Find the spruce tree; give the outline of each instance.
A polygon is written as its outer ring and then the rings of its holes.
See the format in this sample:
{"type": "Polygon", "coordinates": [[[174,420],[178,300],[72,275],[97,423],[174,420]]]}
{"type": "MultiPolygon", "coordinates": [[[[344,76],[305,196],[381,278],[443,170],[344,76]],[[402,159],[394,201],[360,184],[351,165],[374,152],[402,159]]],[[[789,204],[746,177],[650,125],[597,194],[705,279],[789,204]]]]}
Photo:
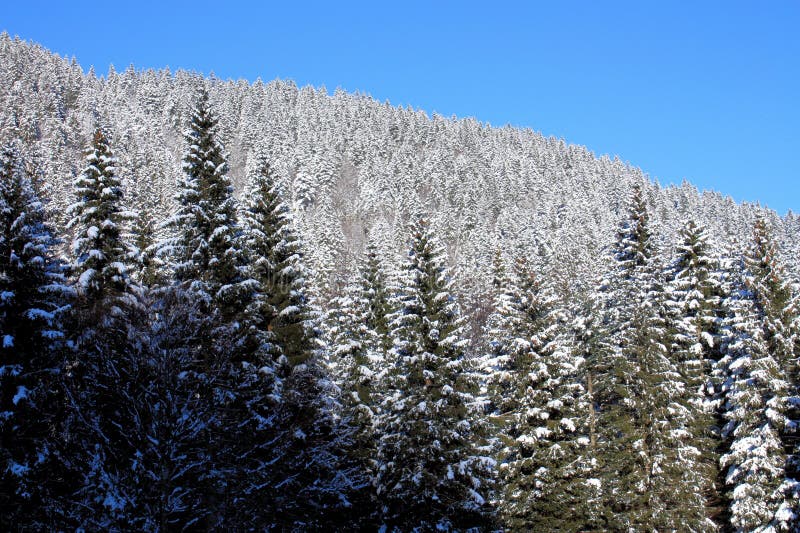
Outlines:
{"type": "Polygon", "coordinates": [[[730,503],[729,520],[733,527],[741,529],[775,528],[779,530],[790,530],[798,524],[796,510],[800,497],[795,466],[793,441],[796,434],[796,385],[790,380],[795,358],[791,335],[792,311],[790,289],[786,283],[765,221],[759,218],[754,225],[754,237],[737,269],[733,290],[725,302],[727,311],[725,352],[716,369],[721,385],[721,408],[728,422],[724,433],[729,439],[727,453],[722,457],[730,503]]]}
{"type": "Polygon", "coordinates": [[[641,189],[637,187],[634,191],[628,216],[621,225],[614,248],[613,268],[601,289],[604,297],[603,344],[589,360],[594,378],[594,401],[598,409],[598,458],[605,501],[603,512],[606,527],[612,529],[675,529],[708,530],[714,527],[705,517],[704,500],[694,468],[700,453],[687,442],[687,426],[692,413],[685,402],[685,386],[662,341],[666,333],[663,288],[658,280],[648,215],[641,189]]]}
{"type": "Polygon", "coordinates": [[[725,355],[719,364],[724,366],[727,378],[723,386],[725,415],[728,422],[724,433],[730,440],[728,450],[721,459],[730,500],[729,518],[731,527],[738,531],[759,531],[774,527],[779,530],[788,530],[783,509],[786,505],[785,482],[786,455],[781,440],[785,422],[785,403],[788,386],[775,357],[769,350],[765,332],[765,318],[758,309],[755,294],[746,287],[746,282],[741,280],[734,294],[724,302],[729,314],[726,321],[727,334],[725,355]]]}
{"type": "Polygon", "coordinates": [[[187,147],[183,159],[184,174],[179,184],[178,201],[180,210],[166,222],[179,233],[176,237],[165,242],[161,249],[162,254],[168,252],[172,254],[176,279],[202,302],[206,309],[216,309],[224,323],[234,320],[238,315],[251,287],[247,279],[243,278],[238,235],[240,231],[232,185],[227,175],[228,165],[224,149],[218,138],[217,121],[210,107],[208,93],[202,89],[198,94],[184,138],[187,147]]]}
{"type": "Polygon", "coordinates": [[[592,526],[585,506],[593,491],[587,483],[589,470],[586,419],[587,405],[583,387],[580,381],[580,359],[575,359],[567,343],[564,328],[566,317],[553,292],[534,275],[524,261],[518,261],[515,276],[517,288],[514,292],[520,294],[519,317],[529,336],[515,340],[515,357],[517,368],[511,373],[513,386],[506,394],[513,402],[514,410],[506,414],[509,423],[504,426],[504,438],[510,443],[501,458],[500,474],[503,489],[499,507],[500,520],[507,530],[575,530],[592,526]]]}
{"type": "Polygon", "coordinates": [[[690,220],[681,229],[676,255],[666,272],[667,283],[665,287],[667,329],[670,359],[680,374],[685,387],[685,405],[689,411],[686,430],[689,434],[686,442],[700,454],[695,466],[706,500],[706,515],[719,522],[726,511],[720,483],[719,453],[724,443],[721,434],[722,423],[715,408],[716,392],[711,375],[714,364],[721,356],[721,300],[723,289],[716,260],[710,255],[707,233],[690,220]]]}
{"type": "MultiPolygon", "coordinates": [[[[506,434],[502,427],[510,423],[509,417],[519,408],[519,397],[514,392],[514,381],[517,374],[525,371],[526,361],[524,357],[525,349],[529,344],[529,337],[533,334],[532,325],[525,321],[525,315],[527,302],[520,286],[519,271],[509,273],[502,262],[502,258],[496,253],[494,265],[494,280],[493,311],[488,317],[485,332],[487,339],[487,353],[482,364],[486,374],[488,398],[493,422],[501,428],[500,434],[506,434]]],[[[523,266],[522,261],[515,266],[523,266]]]]}
{"type": "Polygon", "coordinates": [[[248,309],[248,314],[251,331],[255,334],[261,347],[268,352],[274,363],[282,367],[289,367],[303,363],[312,357],[316,345],[312,325],[312,310],[306,294],[307,271],[304,265],[301,244],[292,227],[292,220],[288,206],[283,202],[278,183],[267,161],[262,158],[252,177],[245,196],[246,202],[243,213],[244,225],[243,245],[246,251],[248,276],[259,285],[248,309]]]}
{"type": "Polygon", "coordinates": [[[110,308],[97,308],[93,306],[111,303],[117,298],[130,293],[131,281],[128,264],[134,256],[132,248],[124,237],[125,228],[132,216],[122,206],[123,191],[116,167],[117,161],[112,152],[105,132],[98,127],[95,131],[83,171],[74,182],[76,201],[69,210],[73,217],[69,223],[75,234],[72,245],[73,258],[71,272],[79,298],[78,302],[83,318],[90,322],[104,319],[108,311],[117,312],[110,308]]]}
{"type": "Polygon", "coordinates": [[[425,220],[420,218],[412,227],[412,240],[400,295],[400,308],[393,322],[396,362],[390,373],[380,426],[378,492],[384,507],[384,522],[388,527],[402,529],[463,529],[485,527],[487,523],[488,467],[491,462],[480,448],[480,419],[474,415],[476,404],[473,376],[464,352],[465,344],[463,320],[451,293],[452,282],[445,264],[444,251],[425,220]]]}
{"type": "Polygon", "coordinates": [[[245,312],[249,361],[246,379],[242,379],[237,396],[250,399],[244,404],[257,416],[231,433],[242,435],[237,445],[246,459],[239,471],[243,495],[236,508],[236,519],[251,515],[250,522],[239,522],[248,527],[287,529],[322,527],[348,523],[345,501],[358,483],[358,465],[353,465],[342,453],[352,435],[337,423],[333,390],[320,361],[321,342],[315,316],[306,292],[306,274],[299,242],[291,226],[291,218],[269,165],[263,156],[250,179],[243,214],[243,254],[247,265],[245,272],[255,289],[245,312]]]}
{"type": "Polygon", "coordinates": [[[370,332],[374,332],[373,342],[373,348],[385,351],[391,348],[390,323],[391,310],[388,283],[388,277],[374,242],[369,239],[367,246],[364,259],[359,270],[361,290],[361,299],[367,303],[366,312],[364,318],[366,326],[370,332]]]}
{"type": "Polygon", "coordinates": [[[329,367],[341,390],[344,415],[351,432],[347,453],[355,465],[359,465],[360,474],[357,478],[357,489],[349,499],[355,503],[351,514],[361,529],[379,523],[378,500],[375,492],[377,437],[375,427],[380,416],[380,404],[387,368],[387,343],[389,339],[389,304],[384,271],[376,249],[370,241],[361,262],[356,279],[345,288],[344,295],[333,300],[326,320],[329,349],[329,367]]]}
{"type": "Polygon", "coordinates": [[[63,411],[60,381],[61,364],[60,347],[64,337],[60,317],[70,295],[62,274],[63,268],[54,256],[55,241],[46,223],[44,209],[24,168],[24,163],[16,149],[9,144],[0,152],[0,414],[0,530],[43,530],[57,527],[63,518],[60,498],[68,488],[58,453],[63,411]]]}
{"type": "Polygon", "coordinates": [[[135,504],[131,497],[139,481],[130,470],[144,437],[137,435],[139,409],[145,406],[134,400],[133,392],[140,387],[139,378],[146,384],[146,357],[142,354],[143,336],[146,326],[140,288],[132,279],[130,266],[136,255],[135,249],[128,239],[126,228],[130,216],[124,208],[121,181],[116,172],[116,162],[104,132],[98,128],[94,135],[83,172],[74,182],[76,201],[70,209],[73,215],[70,225],[75,231],[72,248],[71,281],[76,291],[76,300],[69,322],[72,351],[68,362],[65,382],[68,404],[65,459],[73,476],[79,480],[80,487],[72,496],[69,516],[75,523],[107,528],[123,522],[135,504]]]}
{"type": "Polygon", "coordinates": [[[748,288],[752,292],[760,312],[766,320],[765,340],[786,375],[791,377],[797,370],[797,357],[791,337],[791,328],[794,317],[791,312],[791,288],[787,282],[787,277],[765,218],[758,218],[754,225],[752,243],[745,256],[745,267],[749,274],[746,280],[748,288]]]}

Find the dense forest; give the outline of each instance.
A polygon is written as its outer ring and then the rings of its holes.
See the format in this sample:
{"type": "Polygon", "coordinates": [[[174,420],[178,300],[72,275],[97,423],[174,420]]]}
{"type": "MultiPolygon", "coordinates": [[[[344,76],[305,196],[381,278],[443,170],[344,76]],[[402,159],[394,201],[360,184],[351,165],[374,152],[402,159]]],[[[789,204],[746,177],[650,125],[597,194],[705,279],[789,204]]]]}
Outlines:
{"type": "Polygon", "coordinates": [[[451,119],[380,103],[364,95],[297,87],[293,82],[232,82],[187,72],[112,70],[102,77],[40,47],[2,34],[0,53],[0,529],[31,531],[800,531],[800,218],[683,185],[663,188],[631,165],[531,131],[451,119]]]}

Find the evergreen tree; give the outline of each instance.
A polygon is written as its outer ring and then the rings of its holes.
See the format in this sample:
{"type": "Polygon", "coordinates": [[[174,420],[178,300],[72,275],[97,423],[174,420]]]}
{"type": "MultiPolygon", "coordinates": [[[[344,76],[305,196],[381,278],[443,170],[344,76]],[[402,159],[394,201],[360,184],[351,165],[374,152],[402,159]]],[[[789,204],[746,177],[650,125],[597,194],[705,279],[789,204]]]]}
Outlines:
{"type": "Polygon", "coordinates": [[[491,463],[480,448],[480,419],[472,414],[476,412],[473,377],[464,353],[464,326],[457,305],[451,295],[452,281],[444,264],[444,251],[424,219],[419,219],[412,228],[412,240],[400,300],[400,308],[394,321],[395,351],[396,363],[388,378],[389,389],[384,400],[378,456],[380,464],[377,483],[378,493],[384,504],[384,521],[388,527],[403,530],[417,528],[450,530],[484,526],[488,523],[486,498],[490,489],[488,467],[491,463]]]}
{"type": "Polygon", "coordinates": [[[262,159],[252,178],[245,197],[243,244],[246,251],[249,277],[256,281],[259,287],[249,309],[250,328],[255,334],[261,347],[268,352],[275,363],[282,366],[293,366],[306,362],[313,355],[315,339],[312,324],[312,312],[306,293],[307,272],[302,260],[301,244],[293,231],[291,216],[287,205],[283,202],[277,181],[268,163],[262,159]]]}
{"type": "Polygon", "coordinates": [[[368,243],[364,260],[359,271],[361,284],[361,299],[366,302],[367,306],[364,318],[366,327],[375,335],[372,342],[373,348],[385,351],[391,348],[390,323],[391,308],[388,285],[388,278],[374,243],[370,239],[368,243]]]}
{"type": "Polygon", "coordinates": [[[348,453],[361,472],[358,489],[350,499],[355,501],[353,515],[361,529],[377,523],[378,500],[375,491],[377,440],[375,427],[380,415],[379,400],[382,394],[386,371],[389,312],[389,305],[384,272],[375,247],[369,242],[358,272],[357,279],[346,287],[344,295],[333,300],[327,319],[330,354],[329,365],[341,391],[344,413],[352,432],[348,453]]]}
{"type": "Polygon", "coordinates": [[[248,527],[287,529],[320,527],[348,523],[346,497],[356,492],[360,471],[340,452],[348,447],[352,435],[334,417],[339,408],[333,400],[334,393],[319,361],[320,343],[314,314],[306,294],[306,271],[302,261],[299,241],[292,230],[290,217],[269,164],[262,158],[250,180],[243,213],[244,229],[242,237],[247,276],[254,281],[254,295],[246,310],[247,336],[252,368],[258,372],[242,379],[237,394],[256,415],[252,427],[241,424],[231,433],[241,435],[238,445],[247,460],[239,470],[243,496],[236,508],[235,518],[248,527]],[[242,516],[252,516],[251,522],[241,522],[242,516]]]}
{"type": "MultiPolygon", "coordinates": [[[[483,364],[487,379],[488,397],[493,420],[501,427],[508,423],[509,414],[515,412],[519,406],[519,396],[513,392],[515,375],[525,371],[526,361],[524,357],[525,350],[529,345],[529,338],[534,332],[531,324],[525,322],[527,302],[520,283],[529,280],[522,280],[513,274],[520,274],[518,270],[512,274],[508,273],[498,252],[495,256],[493,310],[487,320],[485,331],[488,342],[488,353],[483,364]]],[[[523,266],[525,262],[519,262],[516,266],[523,266]]]]}
{"type": "Polygon", "coordinates": [[[145,324],[141,289],[130,277],[130,264],[137,254],[124,228],[130,217],[122,206],[123,196],[121,181],[116,172],[116,162],[103,131],[99,129],[94,134],[85,169],[75,181],[76,201],[70,209],[73,215],[70,226],[76,230],[72,248],[71,280],[78,296],[69,321],[72,352],[68,361],[65,383],[68,402],[68,416],[64,437],[66,444],[65,461],[81,487],[71,496],[70,518],[76,524],[89,524],[99,528],[107,528],[125,521],[133,503],[130,499],[138,480],[131,471],[140,442],[135,440],[140,404],[133,402],[133,391],[140,387],[139,378],[147,379],[141,370],[146,364],[142,349],[145,324]]]}
{"type": "Polygon", "coordinates": [[[765,340],[771,353],[775,356],[779,364],[787,376],[791,376],[797,371],[796,360],[798,355],[794,350],[791,335],[791,328],[794,316],[789,312],[792,294],[783,266],[779,260],[777,247],[773,241],[770,231],[764,218],[758,218],[754,224],[753,239],[745,257],[745,267],[749,274],[746,282],[748,287],[752,292],[760,312],[766,320],[765,340]]]}
{"type": "Polygon", "coordinates": [[[176,279],[209,309],[217,309],[224,323],[236,318],[251,288],[248,280],[243,278],[238,236],[239,230],[236,204],[228,175],[228,163],[217,133],[217,120],[210,108],[208,94],[201,89],[192,111],[189,127],[185,134],[186,151],[183,160],[184,175],[179,184],[179,211],[166,222],[178,231],[177,237],[165,242],[160,253],[172,252],[176,279]]]}
{"type": "Polygon", "coordinates": [[[55,258],[53,249],[56,244],[45,221],[45,211],[24,169],[24,164],[15,148],[10,145],[3,148],[0,159],[0,530],[42,530],[54,528],[60,522],[60,498],[68,487],[58,454],[63,400],[60,385],[61,359],[58,348],[64,337],[59,318],[70,292],[65,285],[61,266],[55,258]]]}
{"type": "Polygon", "coordinates": [[[499,511],[501,521],[508,530],[576,530],[591,526],[586,502],[591,499],[592,487],[586,483],[590,471],[587,450],[589,442],[585,425],[587,406],[583,387],[579,380],[582,360],[574,359],[567,345],[563,329],[566,317],[551,290],[540,282],[523,261],[518,261],[515,275],[517,286],[513,292],[520,295],[520,318],[530,336],[515,340],[517,369],[511,373],[513,386],[507,394],[516,408],[506,415],[509,423],[504,426],[504,437],[509,443],[500,468],[503,490],[499,511]]]}
{"type": "Polygon", "coordinates": [[[107,304],[130,292],[132,284],[127,265],[133,257],[133,250],[122,235],[131,216],[122,206],[123,193],[120,179],[116,172],[116,160],[109,146],[106,134],[100,129],[96,129],[94,135],[84,170],[74,182],[76,201],[69,210],[73,217],[69,224],[75,231],[72,247],[73,261],[70,269],[79,297],[78,303],[83,317],[88,323],[103,319],[110,308],[94,308],[95,305],[107,304]]]}
{"type": "MultiPolygon", "coordinates": [[[[800,357],[800,345],[793,329],[797,323],[800,312],[792,297],[792,291],[784,266],[780,260],[778,250],[765,219],[760,217],[754,224],[753,239],[745,257],[745,267],[749,275],[746,279],[746,286],[752,293],[759,314],[763,320],[763,336],[770,354],[775,358],[781,369],[781,376],[787,381],[787,420],[781,436],[785,452],[789,454],[787,468],[787,491],[795,501],[800,501],[800,373],[800,365],[797,361],[800,357]]],[[[800,516],[795,519],[800,524],[800,516]]]]}
{"type": "Polygon", "coordinates": [[[685,386],[685,405],[689,410],[687,443],[700,453],[700,459],[695,462],[696,473],[702,483],[701,489],[706,499],[707,515],[720,523],[725,513],[725,505],[720,484],[719,453],[724,444],[721,434],[722,422],[714,405],[716,392],[711,376],[713,366],[721,356],[721,300],[723,289],[715,259],[710,255],[707,233],[690,220],[681,229],[676,255],[666,272],[667,282],[665,289],[670,360],[676,367],[685,386]]]}
{"type": "Polygon", "coordinates": [[[726,353],[720,363],[726,369],[727,379],[723,386],[725,402],[724,410],[728,423],[724,434],[730,438],[729,450],[721,457],[721,464],[726,470],[726,481],[730,499],[730,526],[737,531],[763,531],[773,527],[787,531],[784,488],[786,456],[780,439],[785,423],[785,402],[788,385],[774,356],[770,353],[765,335],[765,317],[759,313],[754,293],[748,290],[744,281],[740,281],[734,295],[726,300],[728,337],[726,341],[726,353]]]}
{"type": "Polygon", "coordinates": [[[705,519],[704,499],[695,468],[700,453],[686,440],[691,411],[685,402],[685,386],[662,341],[665,335],[663,290],[657,277],[647,209],[638,186],[634,191],[628,218],[621,224],[614,250],[614,267],[603,286],[605,313],[603,318],[604,344],[588,361],[597,380],[594,386],[594,400],[598,408],[598,457],[605,502],[603,511],[606,527],[612,529],[666,529],[709,530],[714,526],[705,519]]]}
{"type": "Polygon", "coordinates": [[[730,502],[729,520],[732,526],[741,530],[773,528],[786,531],[797,527],[798,519],[796,511],[800,495],[794,469],[793,440],[796,433],[793,406],[797,405],[795,385],[789,379],[794,359],[790,330],[792,321],[789,288],[783,278],[783,273],[764,220],[759,218],[754,225],[754,237],[738,270],[733,291],[725,303],[727,311],[725,353],[716,371],[724,380],[721,387],[723,412],[728,422],[725,433],[729,440],[727,453],[722,457],[722,465],[727,467],[726,480],[730,502]]]}

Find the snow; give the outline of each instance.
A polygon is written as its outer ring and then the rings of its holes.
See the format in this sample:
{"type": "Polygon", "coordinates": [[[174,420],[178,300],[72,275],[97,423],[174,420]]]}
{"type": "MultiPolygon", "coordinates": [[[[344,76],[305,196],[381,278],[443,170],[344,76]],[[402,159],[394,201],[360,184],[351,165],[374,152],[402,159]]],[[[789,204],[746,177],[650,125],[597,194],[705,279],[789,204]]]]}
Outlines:
{"type": "Polygon", "coordinates": [[[23,386],[19,386],[17,389],[16,394],[13,396],[12,401],[13,404],[16,405],[21,401],[25,399],[29,396],[30,390],[23,386]]]}

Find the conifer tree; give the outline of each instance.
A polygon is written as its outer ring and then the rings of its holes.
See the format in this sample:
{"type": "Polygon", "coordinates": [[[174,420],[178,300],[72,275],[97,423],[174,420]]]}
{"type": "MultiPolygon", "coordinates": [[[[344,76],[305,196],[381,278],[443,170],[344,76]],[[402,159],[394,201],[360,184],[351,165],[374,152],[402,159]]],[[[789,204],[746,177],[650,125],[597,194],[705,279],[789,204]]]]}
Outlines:
{"type": "Polygon", "coordinates": [[[518,395],[513,393],[515,375],[524,371],[525,361],[523,357],[530,336],[533,332],[524,320],[526,303],[520,284],[519,278],[508,272],[498,252],[494,262],[494,280],[493,311],[488,317],[485,330],[488,341],[486,358],[482,364],[487,377],[488,398],[493,421],[501,427],[508,423],[509,414],[515,412],[518,407],[518,395]]]}
{"type": "Polygon", "coordinates": [[[306,362],[312,357],[315,346],[311,307],[306,294],[307,271],[302,260],[301,244],[292,227],[292,220],[288,206],[283,202],[278,183],[268,163],[262,158],[253,176],[245,197],[246,203],[243,213],[244,225],[243,245],[246,250],[248,276],[257,282],[258,288],[248,311],[251,329],[260,337],[259,344],[269,353],[275,364],[289,367],[306,362]]]}
{"type": "Polygon", "coordinates": [[[759,314],[763,317],[764,337],[769,352],[774,356],[782,371],[781,376],[787,381],[787,420],[781,436],[785,451],[789,454],[787,468],[787,491],[793,494],[792,498],[797,502],[800,497],[800,373],[800,346],[797,335],[793,330],[797,323],[800,310],[792,298],[792,290],[783,264],[780,260],[778,250],[765,218],[758,218],[754,224],[753,239],[745,257],[745,267],[750,275],[746,279],[747,288],[752,292],[759,314]]]}
{"type": "Polygon", "coordinates": [[[451,293],[452,281],[445,265],[444,251],[424,219],[419,219],[412,228],[412,241],[400,296],[400,308],[393,322],[397,361],[388,378],[389,389],[384,400],[379,451],[378,494],[384,505],[384,521],[389,528],[410,529],[463,529],[487,526],[487,495],[490,488],[487,468],[491,462],[480,448],[480,419],[474,416],[475,404],[473,377],[464,353],[465,343],[463,321],[451,293]]]}
{"type": "Polygon", "coordinates": [[[71,497],[69,518],[77,524],[90,524],[94,527],[107,528],[124,521],[133,504],[131,495],[138,481],[129,470],[142,441],[136,439],[138,410],[145,406],[134,401],[133,392],[140,387],[139,378],[145,376],[146,356],[142,355],[143,336],[146,326],[140,288],[131,277],[130,263],[135,259],[136,252],[125,229],[131,215],[124,209],[121,181],[116,172],[116,162],[104,132],[98,128],[94,135],[84,170],[74,183],[76,199],[70,210],[74,216],[69,225],[75,229],[72,250],[71,278],[77,297],[69,322],[72,351],[68,362],[65,383],[68,405],[65,460],[80,486],[71,497]]]}
{"type": "Polygon", "coordinates": [[[54,258],[55,241],[45,221],[45,211],[26,173],[19,153],[10,144],[0,152],[0,414],[0,530],[48,530],[60,522],[60,495],[67,488],[58,452],[63,400],[60,384],[61,361],[59,346],[64,337],[60,317],[71,293],[64,283],[61,264],[54,258]]]}
{"type": "Polygon", "coordinates": [[[604,294],[603,345],[589,360],[596,382],[594,388],[594,400],[598,408],[598,457],[605,502],[603,511],[606,527],[612,529],[676,529],[705,530],[713,527],[705,518],[704,500],[694,467],[700,453],[686,441],[686,427],[691,413],[685,402],[685,386],[662,341],[665,331],[662,287],[657,278],[648,215],[641,188],[634,189],[629,215],[620,227],[614,249],[614,265],[601,290],[604,294]]]}
{"type": "Polygon", "coordinates": [[[796,434],[796,385],[789,380],[795,357],[791,335],[792,309],[789,288],[783,278],[783,273],[765,221],[759,218],[754,225],[754,238],[739,266],[733,290],[725,302],[727,311],[725,353],[715,369],[721,380],[722,411],[728,422],[724,433],[729,439],[727,452],[722,458],[730,503],[729,520],[732,526],[739,529],[775,528],[779,530],[790,530],[798,524],[797,508],[800,496],[796,477],[793,440],[796,434]]]}
{"type": "Polygon", "coordinates": [[[690,410],[686,429],[688,433],[687,441],[700,455],[694,466],[702,484],[701,489],[706,498],[707,515],[718,521],[725,512],[722,488],[718,483],[721,473],[719,467],[719,451],[724,444],[721,434],[722,423],[715,408],[716,391],[711,377],[713,365],[721,358],[721,300],[723,289],[715,259],[710,255],[707,233],[690,220],[681,230],[676,256],[666,271],[667,283],[665,288],[667,329],[670,341],[669,347],[670,359],[680,374],[685,387],[685,406],[690,410]]]}
{"type": "Polygon", "coordinates": [[[379,401],[382,395],[387,363],[387,344],[389,340],[389,305],[384,272],[376,249],[370,241],[360,265],[357,278],[345,288],[344,295],[333,300],[327,316],[331,373],[335,377],[342,392],[342,402],[347,422],[351,427],[350,444],[347,451],[355,464],[360,465],[359,487],[350,500],[355,500],[353,516],[357,518],[361,528],[377,524],[378,499],[375,493],[377,438],[375,427],[380,415],[379,401]]]}
{"type": "Polygon", "coordinates": [[[76,201],[69,210],[73,217],[68,225],[76,231],[72,245],[73,262],[70,269],[79,297],[78,304],[84,317],[90,322],[101,319],[110,308],[95,309],[96,305],[108,304],[130,292],[132,283],[127,265],[133,257],[133,250],[124,237],[125,226],[132,216],[122,206],[123,193],[120,179],[116,171],[116,160],[109,145],[105,131],[97,128],[86,161],[86,166],[74,183],[76,201]]]}
{"type": "Polygon", "coordinates": [[[306,270],[303,264],[299,240],[295,237],[288,208],[284,205],[275,177],[263,156],[250,180],[243,212],[244,230],[242,238],[247,277],[253,281],[254,293],[245,313],[250,363],[257,374],[248,371],[236,395],[249,399],[246,403],[256,414],[249,438],[241,428],[235,431],[243,436],[239,445],[249,461],[240,471],[244,495],[237,507],[237,521],[244,515],[253,516],[248,526],[269,527],[282,529],[323,527],[320,524],[347,523],[346,512],[338,512],[358,483],[357,468],[341,454],[352,435],[337,425],[334,414],[338,408],[332,400],[334,392],[323,371],[319,357],[320,343],[315,317],[306,293],[306,270]]]}
{"type": "Polygon", "coordinates": [[[791,327],[794,317],[790,312],[791,292],[783,266],[779,260],[777,247],[774,242],[765,219],[759,217],[754,225],[752,245],[748,249],[745,259],[745,267],[749,274],[746,282],[748,287],[752,292],[760,312],[766,320],[765,338],[770,352],[774,354],[785,375],[790,376],[797,370],[797,356],[791,338],[791,327]]]}
{"type": "Polygon", "coordinates": [[[518,261],[515,276],[517,286],[515,292],[520,294],[520,319],[529,336],[515,341],[517,369],[511,374],[513,386],[506,394],[513,400],[514,410],[506,415],[510,422],[504,426],[504,437],[509,443],[500,468],[503,491],[499,511],[501,521],[508,530],[576,530],[592,526],[586,504],[591,496],[591,487],[587,484],[589,469],[586,417],[586,398],[580,379],[580,366],[583,360],[573,358],[563,331],[566,316],[559,306],[552,290],[542,284],[523,261],[518,261]]]}
{"type": "Polygon", "coordinates": [[[744,281],[740,281],[735,292],[725,303],[729,315],[726,321],[727,334],[725,355],[720,363],[726,370],[727,379],[723,386],[725,415],[728,421],[724,434],[730,438],[728,450],[721,459],[730,500],[729,525],[737,531],[761,531],[773,527],[779,530],[790,530],[786,523],[785,467],[787,458],[781,440],[785,422],[785,404],[788,385],[774,356],[769,350],[765,334],[765,317],[759,313],[755,293],[747,289],[744,281]]]}
{"type": "Polygon", "coordinates": [[[373,240],[368,240],[364,261],[359,271],[361,286],[361,299],[367,303],[366,312],[364,318],[366,326],[370,332],[374,332],[373,348],[385,351],[391,348],[390,323],[390,316],[392,312],[390,301],[387,275],[373,240]]]}
{"type": "Polygon", "coordinates": [[[184,174],[179,184],[179,211],[167,222],[178,231],[177,237],[165,242],[160,252],[173,254],[176,279],[209,309],[217,309],[223,321],[228,321],[236,317],[251,288],[250,283],[243,278],[238,236],[239,230],[236,204],[231,183],[227,175],[228,165],[223,147],[218,139],[216,118],[211,110],[207,91],[200,90],[192,112],[189,127],[184,136],[187,147],[183,160],[184,174]]]}

